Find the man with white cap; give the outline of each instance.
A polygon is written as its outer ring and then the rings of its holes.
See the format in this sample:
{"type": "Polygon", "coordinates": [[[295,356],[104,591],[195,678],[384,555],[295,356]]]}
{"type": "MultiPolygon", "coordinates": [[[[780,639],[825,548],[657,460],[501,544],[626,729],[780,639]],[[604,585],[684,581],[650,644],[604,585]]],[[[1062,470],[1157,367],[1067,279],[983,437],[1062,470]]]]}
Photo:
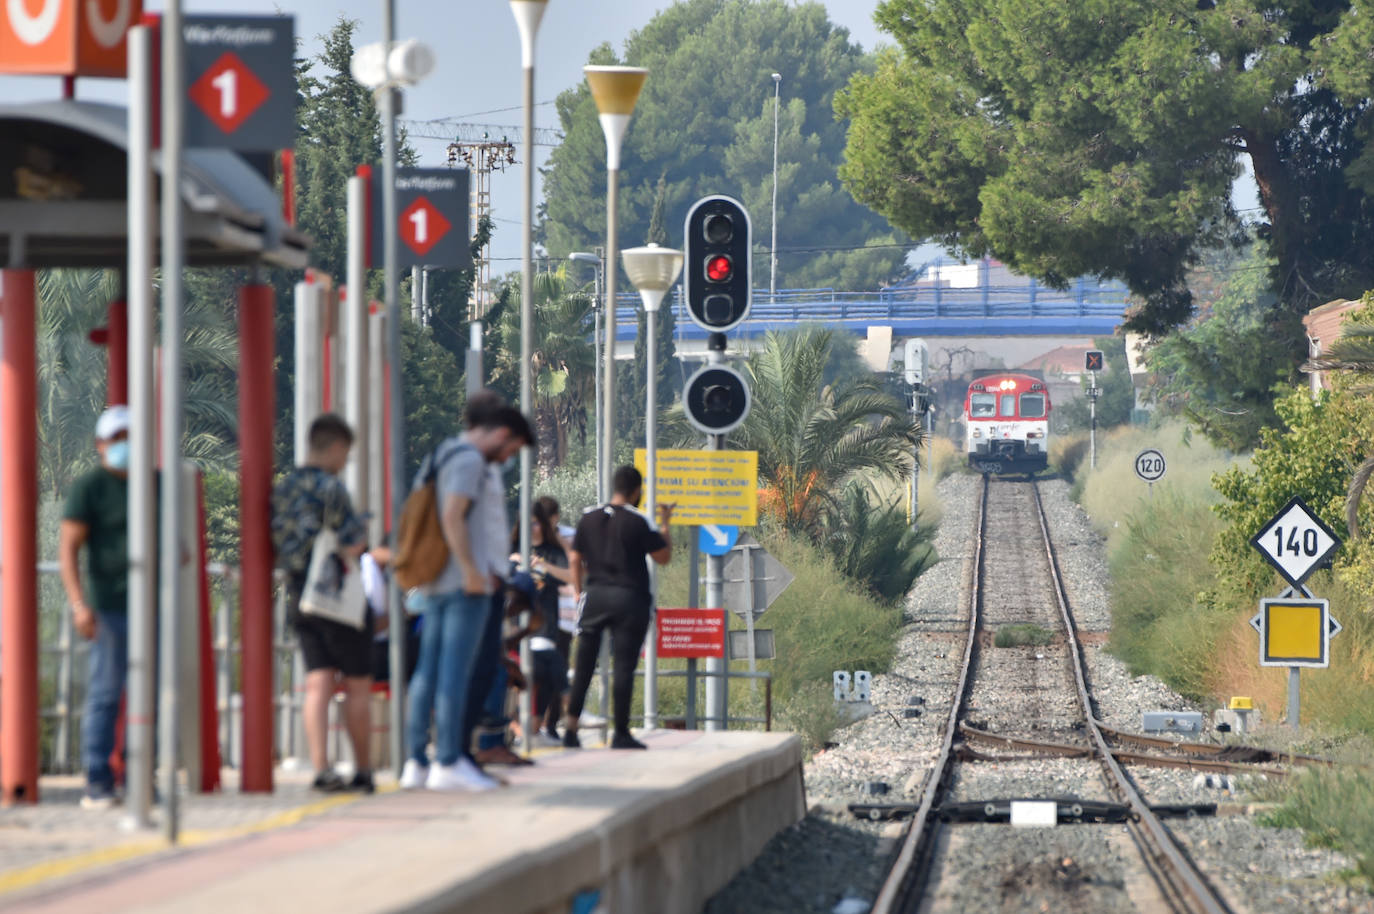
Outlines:
{"type": "Polygon", "coordinates": [[[107,808],[115,803],[114,778],[109,759],[115,744],[117,714],[126,679],[128,644],[127,601],[128,569],[127,518],[128,514],[129,414],[126,405],[106,408],[97,421],[94,438],[101,465],[76,479],[67,496],[60,528],[59,559],[62,582],[73,616],[73,627],[80,636],[93,641],[82,731],[82,753],[88,787],[82,801],[83,808],[107,808]],[[87,551],[88,587],[84,589],[78,555],[84,545],[87,551]]]}

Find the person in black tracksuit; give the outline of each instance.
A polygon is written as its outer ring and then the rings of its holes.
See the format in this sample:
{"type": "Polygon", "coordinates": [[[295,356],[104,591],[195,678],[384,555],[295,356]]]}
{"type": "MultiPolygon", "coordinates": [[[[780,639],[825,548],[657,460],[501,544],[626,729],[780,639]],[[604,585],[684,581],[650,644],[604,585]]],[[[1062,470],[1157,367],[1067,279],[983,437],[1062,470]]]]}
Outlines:
{"type": "Polygon", "coordinates": [[[633,466],[623,466],[615,472],[611,503],[585,511],[577,527],[569,559],[572,587],[583,599],[579,623],[575,671],[565,719],[564,746],[580,748],[576,730],[596,663],[603,631],[610,630],[614,662],[613,697],[615,730],[610,747],[614,749],[646,749],[630,732],[629,719],[635,669],[651,617],[652,597],[646,557],[663,566],[671,559],[670,522],[673,504],[658,505],[658,529],[635,508],[642,495],[642,476],[633,466]]]}

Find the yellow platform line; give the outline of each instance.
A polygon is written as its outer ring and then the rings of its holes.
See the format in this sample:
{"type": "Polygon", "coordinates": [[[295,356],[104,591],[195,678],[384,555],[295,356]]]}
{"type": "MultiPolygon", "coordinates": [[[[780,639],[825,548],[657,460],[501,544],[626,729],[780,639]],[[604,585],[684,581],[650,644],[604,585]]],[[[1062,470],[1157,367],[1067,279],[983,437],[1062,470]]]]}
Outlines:
{"type": "MultiPolygon", "coordinates": [[[[39,863],[0,874],[0,896],[88,870],[154,854],[175,848],[191,848],[293,826],[306,819],[355,802],[363,798],[364,794],[344,794],[325,798],[284,811],[255,822],[224,829],[201,829],[184,831],[175,846],[163,838],[136,840],[39,863]]],[[[377,793],[389,793],[397,789],[395,784],[378,785],[377,793]]]]}

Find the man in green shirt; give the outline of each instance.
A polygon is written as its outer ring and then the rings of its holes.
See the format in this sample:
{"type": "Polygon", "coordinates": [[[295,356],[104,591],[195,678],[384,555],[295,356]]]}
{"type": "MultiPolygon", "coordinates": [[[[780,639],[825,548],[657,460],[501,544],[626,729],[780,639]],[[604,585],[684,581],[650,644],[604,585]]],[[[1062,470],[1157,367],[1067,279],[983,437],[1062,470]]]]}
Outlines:
{"type": "Polygon", "coordinates": [[[115,803],[114,778],[109,759],[114,747],[117,714],[126,679],[128,644],[127,601],[128,570],[127,521],[128,512],[129,418],[127,406],[113,406],[103,412],[96,424],[96,449],[100,457],[100,466],[75,480],[68,494],[60,527],[59,557],[61,576],[77,634],[93,642],[89,660],[89,678],[82,731],[82,752],[88,787],[81,803],[84,808],[107,808],[115,803]],[[87,548],[88,587],[84,591],[79,556],[82,546],[87,548]]]}

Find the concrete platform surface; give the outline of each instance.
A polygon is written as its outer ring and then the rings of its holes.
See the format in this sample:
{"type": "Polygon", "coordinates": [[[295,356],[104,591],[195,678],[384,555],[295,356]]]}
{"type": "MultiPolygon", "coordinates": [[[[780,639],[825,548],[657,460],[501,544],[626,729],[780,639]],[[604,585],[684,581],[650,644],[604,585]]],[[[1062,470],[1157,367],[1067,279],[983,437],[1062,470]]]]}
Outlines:
{"type": "Polygon", "coordinates": [[[576,909],[614,914],[697,914],[708,898],[757,855],[772,836],[805,815],[800,744],[795,735],[771,733],[658,731],[644,736],[649,751],[582,750],[541,755],[533,767],[495,770],[511,781],[508,787],[478,795],[395,791],[349,802],[317,803],[303,815],[280,817],[280,823],[188,847],[165,848],[103,859],[90,854],[90,865],[73,870],[53,869],[53,877],[0,894],[0,910],[29,912],[293,912],[447,911],[474,914],[566,914],[576,909]]]}

